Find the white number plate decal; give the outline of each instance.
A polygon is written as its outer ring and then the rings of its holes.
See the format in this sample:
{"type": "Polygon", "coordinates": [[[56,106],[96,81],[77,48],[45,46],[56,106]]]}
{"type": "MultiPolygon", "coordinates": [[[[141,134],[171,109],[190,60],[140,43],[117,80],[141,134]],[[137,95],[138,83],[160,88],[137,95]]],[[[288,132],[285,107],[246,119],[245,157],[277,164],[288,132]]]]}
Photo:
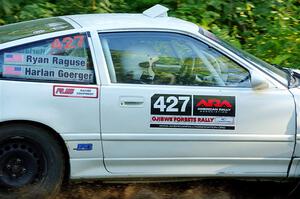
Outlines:
{"type": "Polygon", "coordinates": [[[206,129],[233,130],[235,129],[235,108],[236,108],[234,96],[211,96],[189,95],[158,94],[154,94],[151,98],[151,109],[150,128],[183,128],[206,129]]]}
{"type": "Polygon", "coordinates": [[[151,101],[152,106],[151,109],[151,114],[162,115],[191,115],[191,106],[192,96],[190,95],[170,95],[166,94],[164,95],[156,94],[152,96],[151,101]]]}

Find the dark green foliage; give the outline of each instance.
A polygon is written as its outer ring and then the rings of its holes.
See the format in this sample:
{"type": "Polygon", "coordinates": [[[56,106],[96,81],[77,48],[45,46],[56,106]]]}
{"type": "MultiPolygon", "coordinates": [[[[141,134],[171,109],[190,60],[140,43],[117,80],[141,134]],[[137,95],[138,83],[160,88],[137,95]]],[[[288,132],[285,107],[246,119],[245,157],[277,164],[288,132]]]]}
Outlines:
{"type": "Polygon", "coordinates": [[[170,8],[170,15],[196,23],[213,32],[222,38],[269,62],[290,67],[300,67],[300,0],[270,0],[266,1],[258,0],[245,1],[229,0],[128,0],[13,0],[0,0],[0,25],[33,19],[54,16],[85,13],[105,13],[118,12],[139,13],[157,3],[164,5],[170,8]]]}

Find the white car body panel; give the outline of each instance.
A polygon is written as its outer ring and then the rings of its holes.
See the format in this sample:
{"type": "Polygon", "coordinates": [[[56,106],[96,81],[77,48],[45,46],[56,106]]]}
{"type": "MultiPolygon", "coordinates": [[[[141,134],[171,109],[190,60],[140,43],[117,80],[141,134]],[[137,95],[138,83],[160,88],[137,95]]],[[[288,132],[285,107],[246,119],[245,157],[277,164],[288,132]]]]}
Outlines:
{"type": "Polygon", "coordinates": [[[105,163],[108,170],[113,173],[163,173],[169,175],[188,172],[201,175],[222,173],[224,175],[231,175],[236,172],[240,175],[254,174],[259,175],[265,175],[285,176],[288,168],[288,164],[294,148],[293,139],[294,134],[295,118],[293,99],[288,90],[284,91],[275,88],[258,92],[248,89],[239,89],[229,88],[215,89],[196,87],[171,87],[157,88],[157,86],[119,85],[102,86],[101,115],[106,120],[101,120],[101,126],[105,163]],[[237,103],[236,130],[186,129],[149,129],[150,117],[150,99],[152,95],[157,93],[170,94],[191,94],[236,96],[237,103]],[[143,107],[122,107],[120,98],[125,97],[143,98],[143,107]],[[253,113],[258,110],[252,107],[259,107],[260,115],[253,113]],[[209,167],[214,162],[215,167],[209,167]],[[273,125],[264,125],[271,122],[273,125]]]}
{"type": "Polygon", "coordinates": [[[263,177],[286,177],[289,171],[289,177],[300,177],[300,138],[298,125],[300,121],[297,115],[300,110],[299,100],[300,92],[298,88],[290,91],[277,78],[266,74],[253,65],[227,49],[198,33],[198,27],[191,23],[168,17],[151,18],[140,14],[99,14],[94,15],[77,15],[61,17],[73,25],[75,29],[36,36],[0,44],[0,49],[3,49],[49,38],[76,33],[89,32],[91,36],[88,38],[95,69],[97,85],[75,85],[93,87],[99,89],[99,97],[94,99],[74,98],[62,98],[53,96],[53,86],[62,84],[0,80],[1,107],[0,116],[0,122],[22,120],[40,123],[54,129],[64,140],[70,155],[70,177],[74,179],[85,178],[144,177],[240,176],[263,177]],[[269,89],[258,91],[248,88],[218,88],[200,87],[115,84],[111,83],[98,33],[121,31],[151,31],[176,32],[197,38],[221,51],[229,57],[249,70],[258,72],[269,84],[269,89]],[[173,129],[149,129],[150,113],[150,99],[152,95],[157,93],[164,94],[172,94],[236,96],[236,130],[173,129]],[[86,151],[74,150],[80,143],[87,143],[92,144],[94,150],[86,151]],[[141,102],[138,106],[121,107],[122,100],[131,100],[141,102]]]}

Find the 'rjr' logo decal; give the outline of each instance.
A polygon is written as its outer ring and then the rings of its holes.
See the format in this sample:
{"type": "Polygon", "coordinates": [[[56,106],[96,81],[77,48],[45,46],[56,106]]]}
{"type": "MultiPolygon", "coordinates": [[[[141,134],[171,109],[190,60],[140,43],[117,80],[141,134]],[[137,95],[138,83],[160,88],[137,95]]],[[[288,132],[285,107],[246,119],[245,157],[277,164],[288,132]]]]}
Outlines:
{"type": "Polygon", "coordinates": [[[205,100],[203,99],[199,101],[196,105],[196,107],[201,107],[214,108],[212,107],[219,108],[224,107],[228,108],[232,108],[232,104],[226,100],[222,100],[224,101],[217,99],[211,99],[205,100]]]}
{"type": "Polygon", "coordinates": [[[55,94],[61,94],[70,95],[74,93],[75,89],[71,88],[57,88],[55,94]]]}
{"type": "Polygon", "coordinates": [[[53,88],[52,92],[53,96],[58,97],[64,97],[81,98],[98,98],[98,88],[96,87],[78,86],[66,86],[54,85],[53,88]]]}

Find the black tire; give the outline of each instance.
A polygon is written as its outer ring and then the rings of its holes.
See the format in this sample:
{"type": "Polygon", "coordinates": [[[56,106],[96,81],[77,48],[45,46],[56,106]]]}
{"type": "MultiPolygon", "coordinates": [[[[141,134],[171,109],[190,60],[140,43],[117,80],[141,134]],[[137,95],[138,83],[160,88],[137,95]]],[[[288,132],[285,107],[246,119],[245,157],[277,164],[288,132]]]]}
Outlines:
{"type": "Polygon", "coordinates": [[[38,199],[53,198],[58,192],[63,180],[65,164],[61,148],[56,140],[46,130],[30,125],[23,125],[17,124],[15,125],[8,125],[0,128],[0,198],[5,199],[7,198],[12,199],[16,198],[21,199],[32,199],[30,198],[38,199]]]}

